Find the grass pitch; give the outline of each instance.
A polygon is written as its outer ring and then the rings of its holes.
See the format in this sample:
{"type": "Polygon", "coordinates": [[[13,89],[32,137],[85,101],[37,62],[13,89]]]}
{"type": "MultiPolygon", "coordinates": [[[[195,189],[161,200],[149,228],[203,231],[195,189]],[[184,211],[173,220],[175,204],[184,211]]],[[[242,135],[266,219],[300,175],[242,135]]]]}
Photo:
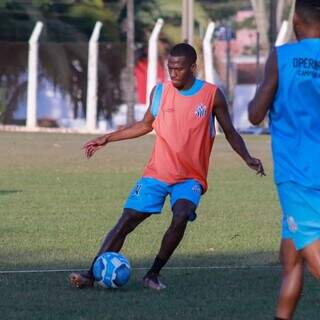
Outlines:
{"type": "MultiPolygon", "coordinates": [[[[273,183],[268,136],[245,136],[251,154],[262,159],[268,175],[264,178],[257,177],[228,146],[223,137],[219,136],[215,142],[209,174],[209,189],[202,199],[198,212],[198,219],[189,225],[184,239],[167,266],[176,268],[163,270],[162,279],[169,287],[161,293],[141,289],[140,281],[145,271],[138,268],[149,267],[159,247],[162,236],[171,220],[171,214],[167,203],[162,215],[152,217],[129,236],[123,250],[134,268],[130,283],[119,290],[108,290],[100,288],[89,290],[75,290],[70,288],[67,281],[68,272],[36,273],[0,273],[0,301],[1,319],[52,319],[56,320],[127,319],[256,319],[272,319],[279,286],[280,272],[277,254],[280,237],[280,212],[273,183]],[[220,267],[196,269],[190,267],[220,267]]],[[[78,269],[87,267],[105,233],[116,222],[128,193],[141,174],[151,152],[154,136],[148,136],[134,140],[114,143],[101,150],[89,161],[84,158],[81,149],[82,144],[93,137],[80,135],[10,133],[0,132],[0,139],[0,269],[12,271],[54,269],[78,269]]],[[[320,303],[319,284],[307,275],[304,295],[299,305],[295,319],[320,320],[320,303]]]]}

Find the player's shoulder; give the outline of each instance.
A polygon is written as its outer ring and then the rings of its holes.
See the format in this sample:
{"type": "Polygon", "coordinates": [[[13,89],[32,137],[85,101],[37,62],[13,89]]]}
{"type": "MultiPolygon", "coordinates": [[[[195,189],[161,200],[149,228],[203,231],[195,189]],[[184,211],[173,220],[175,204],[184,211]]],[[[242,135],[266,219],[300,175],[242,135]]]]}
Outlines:
{"type": "Polygon", "coordinates": [[[268,58],[269,62],[278,66],[281,65],[286,64],[289,62],[291,57],[302,52],[303,48],[300,47],[300,43],[298,42],[294,42],[296,43],[287,43],[280,46],[274,47],[270,54],[268,58]]]}
{"type": "Polygon", "coordinates": [[[218,86],[214,84],[208,82],[204,80],[200,80],[203,81],[203,85],[204,83],[203,87],[205,87],[209,90],[213,90],[211,91],[216,92],[218,90],[218,86]]]}
{"type": "Polygon", "coordinates": [[[151,100],[151,101],[155,99],[156,96],[160,97],[162,95],[164,84],[164,82],[159,82],[157,83],[153,86],[150,96],[151,100]]]}
{"type": "Polygon", "coordinates": [[[280,54],[284,54],[284,55],[288,53],[296,50],[300,45],[300,43],[299,42],[296,42],[292,43],[286,43],[282,45],[274,47],[273,51],[276,55],[280,54]]]}
{"type": "Polygon", "coordinates": [[[163,91],[163,89],[168,87],[170,83],[171,82],[166,80],[164,81],[158,82],[153,88],[153,93],[158,92],[158,93],[163,91]]]}
{"type": "Polygon", "coordinates": [[[173,86],[172,83],[172,81],[170,80],[165,80],[160,83],[163,89],[164,88],[168,88],[173,86]]]}
{"type": "Polygon", "coordinates": [[[162,82],[158,82],[153,89],[152,97],[151,102],[151,108],[150,110],[152,115],[155,117],[158,115],[161,104],[164,88],[164,83],[162,82]]]}
{"type": "Polygon", "coordinates": [[[284,44],[277,46],[274,47],[278,50],[279,49],[291,48],[296,46],[298,44],[296,43],[284,43],[284,44]]]}

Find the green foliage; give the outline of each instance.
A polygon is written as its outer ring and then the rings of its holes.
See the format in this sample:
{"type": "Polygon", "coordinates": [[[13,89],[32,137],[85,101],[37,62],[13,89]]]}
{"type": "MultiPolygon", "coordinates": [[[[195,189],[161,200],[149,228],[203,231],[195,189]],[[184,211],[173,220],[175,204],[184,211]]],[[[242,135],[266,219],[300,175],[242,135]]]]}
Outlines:
{"type": "Polygon", "coordinates": [[[214,1],[208,0],[201,0],[201,3],[208,13],[210,17],[213,21],[221,21],[230,19],[230,18],[236,14],[238,10],[248,8],[250,8],[250,1],[248,0],[218,0],[214,1]]]}
{"type": "MultiPolygon", "coordinates": [[[[181,24],[182,20],[181,13],[181,3],[179,2],[168,0],[158,0],[158,5],[160,9],[160,16],[163,17],[166,22],[163,31],[164,36],[170,41],[174,43],[181,41],[181,24]]],[[[210,18],[208,14],[200,3],[195,1],[194,4],[194,9],[195,27],[194,34],[197,39],[199,36],[198,29],[200,25],[204,30],[208,23],[210,18]]]]}
{"type": "Polygon", "coordinates": [[[80,1],[76,3],[72,1],[57,2],[48,0],[38,0],[28,4],[18,1],[9,1],[3,4],[0,13],[0,17],[3,23],[0,26],[0,40],[19,41],[27,41],[33,29],[35,22],[41,20],[47,28],[41,37],[41,41],[55,41],[53,42],[88,40],[92,32],[95,22],[99,20],[103,23],[104,27],[101,35],[101,41],[117,41],[119,38],[119,31],[117,25],[117,11],[118,5],[114,3],[106,4],[102,1],[98,0],[90,1],[80,1]]]}
{"type": "Polygon", "coordinates": [[[32,4],[36,7],[49,8],[49,6],[55,1],[49,0],[32,0],[32,4]]]}
{"type": "Polygon", "coordinates": [[[55,1],[38,1],[26,4],[20,1],[10,1],[3,3],[4,9],[0,10],[0,18],[3,22],[0,26],[0,32],[2,40],[6,39],[10,42],[3,42],[0,54],[1,85],[6,88],[5,109],[2,114],[2,121],[6,123],[12,123],[12,118],[19,102],[26,94],[27,82],[20,80],[26,77],[28,41],[36,21],[40,20],[44,22],[44,29],[41,35],[39,48],[40,64],[39,82],[43,77],[50,81],[66,95],[70,95],[74,108],[74,115],[78,114],[80,108],[85,114],[86,98],[87,68],[87,42],[92,32],[96,21],[100,20],[103,24],[100,40],[104,41],[113,42],[110,49],[105,43],[101,43],[100,48],[98,75],[99,80],[98,109],[105,117],[110,117],[111,113],[115,111],[121,102],[120,81],[121,72],[124,65],[123,56],[126,52],[118,42],[120,33],[117,24],[117,13],[120,7],[117,3],[111,1],[107,4],[99,0],[92,1],[66,1],[59,3],[55,1]],[[24,42],[15,44],[14,40],[24,42]],[[80,68],[74,68],[76,63],[80,68]]]}
{"type": "MultiPolygon", "coordinates": [[[[154,26],[156,21],[159,16],[159,12],[157,4],[157,0],[151,0],[147,1],[143,0],[134,0],[135,34],[135,41],[138,43],[147,43],[147,36],[154,26]]],[[[126,6],[122,6],[124,7],[119,7],[117,22],[121,30],[121,40],[125,42],[126,36],[126,21],[127,13],[126,6]]]]}
{"type": "MultiPolygon", "coordinates": [[[[0,17],[3,22],[0,27],[0,38],[12,41],[26,41],[30,35],[35,22],[39,20],[43,21],[48,27],[41,39],[45,41],[71,41],[88,40],[96,21],[100,20],[104,25],[101,35],[101,41],[117,41],[125,38],[126,33],[124,22],[126,18],[126,7],[124,2],[113,0],[106,1],[100,0],[71,0],[67,1],[35,0],[27,4],[20,1],[14,1],[0,0],[0,17]]],[[[175,41],[181,34],[181,1],[163,0],[135,0],[135,20],[136,42],[146,42],[146,36],[152,29],[157,18],[162,17],[165,21],[164,35],[170,40],[175,41]]],[[[194,2],[194,6],[196,30],[195,34],[197,37],[197,28],[205,29],[209,19],[216,21],[227,19],[236,13],[238,9],[250,6],[250,2],[246,0],[232,0],[219,1],[202,0],[194,2]]]]}
{"type": "Polygon", "coordinates": [[[254,17],[250,17],[241,22],[234,22],[233,24],[233,28],[236,29],[241,29],[245,28],[252,29],[256,28],[256,22],[254,17]]]}
{"type": "Polygon", "coordinates": [[[7,4],[9,1],[10,0],[0,0],[0,9],[1,9],[5,8],[7,4]]]}
{"type": "MultiPolygon", "coordinates": [[[[62,1],[44,0],[21,1],[13,0],[0,0],[0,40],[8,41],[0,52],[1,62],[0,69],[5,76],[4,80],[6,89],[6,109],[2,116],[4,122],[10,122],[19,101],[25,94],[26,86],[26,81],[20,81],[26,73],[27,49],[26,45],[36,22],[40,20],[45,24],[40,40],[40,56],[41,68],[40,77],[45,77],[63,92],[70,95],[74,106],[74,114],[86,105],[87,43],[93,30],[95,22],[99,20],[103,23],[99,42],[108,42],[110,46],[120,49],[108,50],[103,43],[100,47],[99,78],[99,110],[108,118],[121,102],[120,77],[124,65],[125,47],[117,43],[126,41],[126,10],[125,1],[109,0],[66,0],[62,1]],[[25,47],[11,52],[7,44],[16,41],[24,42],[25,47]],[[74,61],[80,65],[81,73],[73,66],[74,61]]],[[[135,0],[135,39],[137,46],[146,45],[148,37],[158,17],[162,17],[165,22],[161,37],[172,43],[181,42],[181,1],[163,0],[135,0]]],[[[210,18],[216,20],[234,14],[238,8],[243,7],[249,1],[215,1],[203,0],[194,2],[195,30],[195,46],[199,48],[201,43],[201,38],[210,18]]]]}

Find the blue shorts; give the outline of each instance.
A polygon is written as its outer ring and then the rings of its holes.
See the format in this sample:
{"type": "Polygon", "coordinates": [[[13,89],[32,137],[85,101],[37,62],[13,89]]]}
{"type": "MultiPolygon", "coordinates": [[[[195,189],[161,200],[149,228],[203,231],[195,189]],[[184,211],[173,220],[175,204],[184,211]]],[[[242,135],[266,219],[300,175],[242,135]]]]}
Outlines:
{"type": "Polygon", "coordinates": [[[172,184],[168,184],[153,178],[143,177],[138,180],[131,192],[123,208],[133,209],[142,213],[153,214],[161,213],[167,195],[170,195],[170,200],[171,208],[173,207],[177,200],[183,199],[191,201],[197,208],[200,201],[202,193],[202,188],[199,182],[193,179],[186,180],[180,183],[172,184]]]}
{"type": "Polygon", "coordinates": [[[320,190],[311,189],[292,182],[288,182],[277,185],[279,197],[283,213],[282,224],[282,239],[292,239],[297,250],[300,250],[311,244],[315,241],[320,239],[320,190]]]}

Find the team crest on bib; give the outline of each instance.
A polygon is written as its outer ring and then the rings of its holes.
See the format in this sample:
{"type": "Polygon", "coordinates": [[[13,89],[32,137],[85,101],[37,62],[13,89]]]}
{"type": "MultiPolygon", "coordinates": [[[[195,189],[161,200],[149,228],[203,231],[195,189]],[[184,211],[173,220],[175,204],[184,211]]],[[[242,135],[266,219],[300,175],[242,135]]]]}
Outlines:
{"type": "Polygon", "coordinates": [[[197,106],[195,111],[195,115],[200,118],[201,118],[207,115],[207,107],[203,104],[201,104],[197,106]]]}

